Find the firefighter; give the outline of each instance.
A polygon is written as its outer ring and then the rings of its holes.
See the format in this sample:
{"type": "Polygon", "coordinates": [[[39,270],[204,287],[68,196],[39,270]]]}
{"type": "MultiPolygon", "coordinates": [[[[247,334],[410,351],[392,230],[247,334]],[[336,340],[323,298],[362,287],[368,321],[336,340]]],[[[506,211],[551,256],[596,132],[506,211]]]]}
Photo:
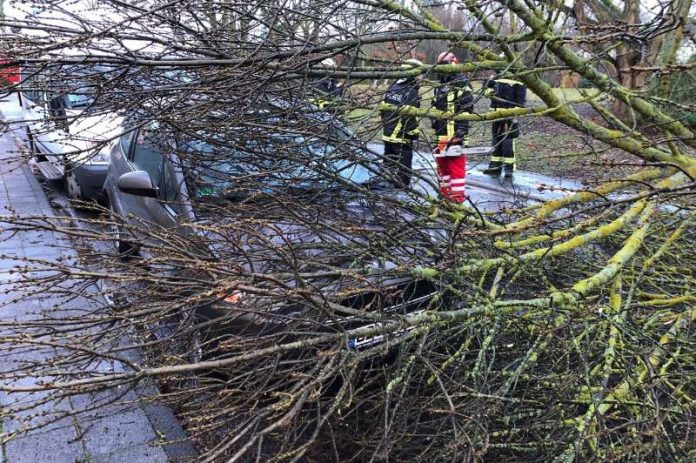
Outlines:
{"type": "MultiPolygon", "coordinates": [[[[494,150],[488,168],[482,172],[489,175],[500,175],[503,171],[505,178],[511,178],[515,169],[515,138],[519,137],[520,132],[518,123],[512,118],[493,120],[492,127],[492,142],[494,150]]],[[[526,88],[522,82],[497,76],[488,82],[485,95],[491,99],[491,109],[504,108],[524,107],[526,102],[526,88]]]]}
{"type": "MultiPolygon", "coordinates": [[[[326,76],[312,80],[309,85],[312,95],[311,102],[318,107],[321,111],[327,110],[337,105],[339,100],[342,96],[343,90],[336,79],[330,76],[326,76]]],[[[336,62],[331,58],[326,58],[320,64],[327,70],[332,70],[337,68],[336,62]]]]}
{"type": "MultiPolygon", "coordinates": [[[[419,133],[418,119],[411,115],[400,114],[390,109],[382,108],[381,113],[383,132],[382,139],[384,143],[384,162],[401,187],[406,187],[410,184],[413,153],[413,143],[418,139],[419,133]]],[[[401,108],[420,108],[419,83],[417,77],[407,77],[395,81],[387,90],[383,99],[383,103],[401,108]]],[[[419,60],[409,59],[402,64],[401,69],[409,70],[424,65],[419,60]]]]}
{"type": "MultiPolygon", "coordinates": [[[[468,146],[469,122],[440,119],[431,119],[431,124],[437,138],[438,144],[434,151],[434,155],[440,182],[440,189],[444,197],[460,203],[466,199],[465,188],[466,164],[466,157],[461,148],[468,146]]],[[[439,85],[435,87],[432,106],[439,110],[454,114],[469,113],[473,112],[473,103],[472,88],[465,74],[438,73],[439,85]]],[[[437,64],[457,64],[458,60],[452,52],[443,52],[438,57],[437,64]]]]}

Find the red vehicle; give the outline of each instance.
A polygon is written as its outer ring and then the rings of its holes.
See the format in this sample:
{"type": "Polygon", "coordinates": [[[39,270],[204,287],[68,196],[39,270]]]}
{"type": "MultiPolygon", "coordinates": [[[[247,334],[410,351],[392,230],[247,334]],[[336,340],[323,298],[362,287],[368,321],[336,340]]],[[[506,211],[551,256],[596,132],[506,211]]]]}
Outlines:
{"type": "Polygon", "coordinates": [[[0,59],[0,83],[7,83],[15,85],[20,83],[20,70],[18,65],[7,65],[7,60],[0,59]]]}

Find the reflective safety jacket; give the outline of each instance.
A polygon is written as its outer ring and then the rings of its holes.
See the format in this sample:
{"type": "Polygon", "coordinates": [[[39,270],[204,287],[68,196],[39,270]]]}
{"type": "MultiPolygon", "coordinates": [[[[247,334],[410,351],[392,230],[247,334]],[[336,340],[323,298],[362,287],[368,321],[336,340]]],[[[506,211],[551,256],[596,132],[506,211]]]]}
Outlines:
{"type": "MultiPolygon", "coordinates": [[[[473,103],[472,88],[466,76],[462,74],[454,76],[441,76],[441,84],[434,89],[434,95],[432,105],[436,109],[457,114],[473,112],[473,103]]],[[[451,140],[455,135],[460,136],[468,135],[469,130],[469,121],[457,121],[441,119],[431,119],[431,125],[438,137],[446,137],[451,140]]]]}
{"type": "Polygon", "coordinates": [[[338,84],[336,80],[330,77],[326,77],[310,82],[310,90],[312,94],[311,103],[316,105],[320,109],[324,109],[329,106],[335,106],[342,94],[342,89],[338,84]]]}
{"type": "MultiPolygon", "coordinates": [[[[381,108],[381,118],[383,130],[383,134],[382,138],[384,142],[407,144],[417,139],[419,134],[418,119],[414,116],[399,114],[392,110],[381,108]]],[[[401,79],[392,84],[386,92],[383,101],[384,104],[392,105],[402,108],[420,108],[420,99],[418,82],[414,79],[401,79]]]]}
{"type": "Polygon", "coordinates": [[[524,107],[526,103],[526,86],[521,82],[510,79],[497,78],[488,81],[485,95],[491,99],[491,108],[503,108],[524,107]]]}

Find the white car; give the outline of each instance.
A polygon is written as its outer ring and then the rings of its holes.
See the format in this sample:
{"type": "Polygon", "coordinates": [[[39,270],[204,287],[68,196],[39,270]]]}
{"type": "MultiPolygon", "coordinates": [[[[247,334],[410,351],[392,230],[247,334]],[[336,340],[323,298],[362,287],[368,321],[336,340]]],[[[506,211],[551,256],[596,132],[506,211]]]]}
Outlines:
{"type": "Polygon", "coordinates": [[[122,118],[112,113],[101,113],[95,108],[88,88],[80,88],[73,80],[60,86],[59,78],[47,73],[38,72],[30,73],[23,69],[21,86],[20,99],[27,128],[27,138],[38,168],[48,180],[64,180],[68,194],[71,199],[91,199],[100,200],[104,198],[103,185],[108,171],[110,142],[119,136],[122,118]]]}

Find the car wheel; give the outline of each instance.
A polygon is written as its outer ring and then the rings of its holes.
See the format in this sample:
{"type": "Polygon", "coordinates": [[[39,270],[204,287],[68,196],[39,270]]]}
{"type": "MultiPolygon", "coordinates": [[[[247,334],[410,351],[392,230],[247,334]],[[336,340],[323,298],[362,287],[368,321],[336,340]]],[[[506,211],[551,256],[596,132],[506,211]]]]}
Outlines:
{"type": "Polygon", "coordinates": [[[118,215],[110,205],[110,234],[112,238],[119,256],[123,258],[129,258],[137,255],[137,247],[132,243],[123,239],[123,234],[118,222],[118,215]]]}
{"type": "MultiPolygon", "coordinates": [[[[173,319],[159,319],[150,326],[143,326],[145,335],[155,343],[151,351],[157,356],[164,356],[170,359],[176,359],[177,363],[197,364],[206,359],[202,344],[202,336],[199,329],[187,329],[173,319]]],[[[203,386],[202,382],[209,381],[210,372],[189,372],[181,373],[163,380],[160,384],[164,392],[175,393],[185,390],[195,389],[203,386]]]]}
{"type": "Polygon", "coordinates": [[[85,200],[83,192],[75,174],[75,170],[74,166],[70,164],[66,164],[64,172],[64,182],[65,186],[69,199],[74,200],[85,200]]]}

